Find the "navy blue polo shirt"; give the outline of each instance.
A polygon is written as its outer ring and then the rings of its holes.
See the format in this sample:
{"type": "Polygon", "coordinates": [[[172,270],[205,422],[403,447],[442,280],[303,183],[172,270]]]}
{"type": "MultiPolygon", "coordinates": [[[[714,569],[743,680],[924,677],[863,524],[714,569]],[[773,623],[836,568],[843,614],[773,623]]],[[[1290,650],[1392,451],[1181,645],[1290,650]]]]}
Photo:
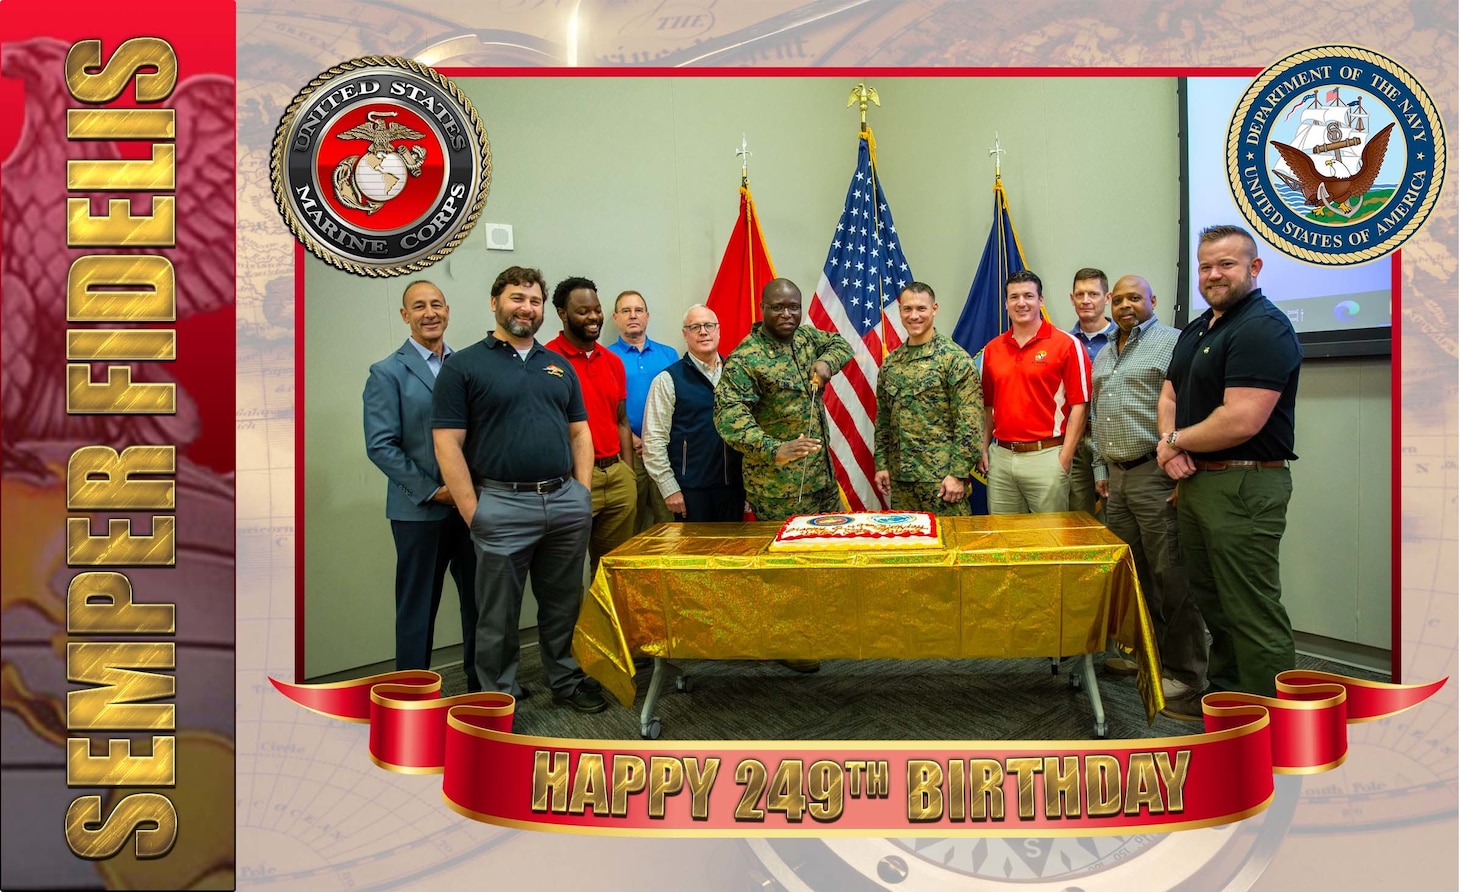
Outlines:
{"type": "Polygon", "coordinates": [[[466,429],[464,454],[475,484],[484,479],[509,482],[536,482],[571,474],[572,456],[567,424],[588,420],[580,384],[570,362],[535,341],[524,361],[510,344],[489,334],[486,338],[453,354],[450,362],[444,364],[433,390],[432,429],[466,429]]]}
{"type": "Polygon", "coordinates": [[[1279,399],[1263,428],[1253,438],[1227,449],[1206,453],[1191,453],[1194,458],[1211,461],[1234,460],[1269,461],[1297,459],[1294,449],[1295,404],[1303,351],[1289,317],[1261,293],[1257,288],[1213,323],[1211,309],[1186,326],[1175,347],[1167,375],[1176,395],[1176,429],[1181,430],[1204,420],[1223,403],[1227,387],[1257,388],[1278,391],[1279,399]]]}

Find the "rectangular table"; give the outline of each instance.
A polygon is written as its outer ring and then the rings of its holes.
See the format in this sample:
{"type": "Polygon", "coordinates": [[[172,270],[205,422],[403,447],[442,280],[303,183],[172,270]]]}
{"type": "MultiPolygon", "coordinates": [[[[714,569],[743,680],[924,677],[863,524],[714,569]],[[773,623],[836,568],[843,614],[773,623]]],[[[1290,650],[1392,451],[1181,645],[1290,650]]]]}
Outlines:
{"type": "Polygon", "coordinates": [[[1162,706],[1159,658],[1129,546],[1087,513],[940,518],[944,545],[932,549],[776,552],[768,549],[779,523],[662,524],[645,531],[604,557],[582,606],[572,649],[583,668],[625,706],[633,705],[635,656],[656,657],[656,673],[642,715],[641,730],[647,735],[665,659],[705,660],[1000,658],[1085,656],[1083,674],[1096,716],[1096,734],[1103,737],[1104,721],[1091,655],[1105,649],[1108,637],[1133,652],[1138,668],[1137,682],[1150,722],[1162,706]]]}

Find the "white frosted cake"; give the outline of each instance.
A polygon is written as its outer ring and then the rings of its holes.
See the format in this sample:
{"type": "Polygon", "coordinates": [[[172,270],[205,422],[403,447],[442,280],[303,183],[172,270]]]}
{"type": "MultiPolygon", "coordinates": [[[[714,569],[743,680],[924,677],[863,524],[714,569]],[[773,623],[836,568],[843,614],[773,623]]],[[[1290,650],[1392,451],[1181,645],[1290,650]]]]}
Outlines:
{"type": "Polygon", "coordinates": [[[770,547],[774,550],[842,550],[863,548],[892,549],[939,547],[942,542],[936,518],[928,512],[865,512],[806,515],[796,515],[786,521],[776,535],[770,547]]]}

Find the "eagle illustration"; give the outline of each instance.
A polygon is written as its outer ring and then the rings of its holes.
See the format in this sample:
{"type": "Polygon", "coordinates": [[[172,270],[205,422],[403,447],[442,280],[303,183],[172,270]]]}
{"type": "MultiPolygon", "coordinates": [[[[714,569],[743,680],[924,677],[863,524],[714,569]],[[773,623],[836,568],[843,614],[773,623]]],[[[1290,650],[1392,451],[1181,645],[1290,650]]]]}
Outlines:
{"type": "Polygon", "coordinates": [[[1321,213],[1325,207],[1338,213],[1344,213],[1338,209],[1351,199],[1355,202],[1355,208],[1373,184],[1382,165],[1393,126],[1392,122],[1370,138],[1362,150],[1360,170],[1355,174],[1347,177],[1337,177],[1320,174],[1312,157],[1296,147],[1275,141],[1271,142],[1295,174],[1291,177],[1278,171],[1274,171],[1287,185],[1301,193],[1306,203],[1321,213]]]}
{"type": "MultiPolygon", "coordinates": [[[[338,134],[338,138],[347,140],[360,139],[369,140],[371,144],[369,152],[382,159],[393,153],[399,157],[412,176],[420,176],[427,150],[420,146],[397,148],[392,145],[395,141],[424,139],[423,134],[396,122],[382,122],[383,118],[394,117],[398,113],[391,111],[371,111],[366,114],[367,122],[338,134]]],[[[354,180],[355,165],[360,156],[349,156],[337,165],[332,177],[337,196],[346,206],[372,214],[384,205],[362,194],[354,180]]]]}

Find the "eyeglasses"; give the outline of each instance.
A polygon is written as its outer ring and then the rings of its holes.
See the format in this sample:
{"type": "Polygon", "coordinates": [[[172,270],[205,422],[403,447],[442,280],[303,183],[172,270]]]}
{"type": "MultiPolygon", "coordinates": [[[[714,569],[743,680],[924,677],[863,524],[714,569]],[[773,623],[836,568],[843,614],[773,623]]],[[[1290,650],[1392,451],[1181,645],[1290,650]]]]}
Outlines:
{"type": "Polygon", "coordinates": [[[705,322],[701,323],[687,324],[683,326],[683,330],[687,332],[702,333],[709,333],[716,330],[720,327],[718,322],[705,322]]]}

